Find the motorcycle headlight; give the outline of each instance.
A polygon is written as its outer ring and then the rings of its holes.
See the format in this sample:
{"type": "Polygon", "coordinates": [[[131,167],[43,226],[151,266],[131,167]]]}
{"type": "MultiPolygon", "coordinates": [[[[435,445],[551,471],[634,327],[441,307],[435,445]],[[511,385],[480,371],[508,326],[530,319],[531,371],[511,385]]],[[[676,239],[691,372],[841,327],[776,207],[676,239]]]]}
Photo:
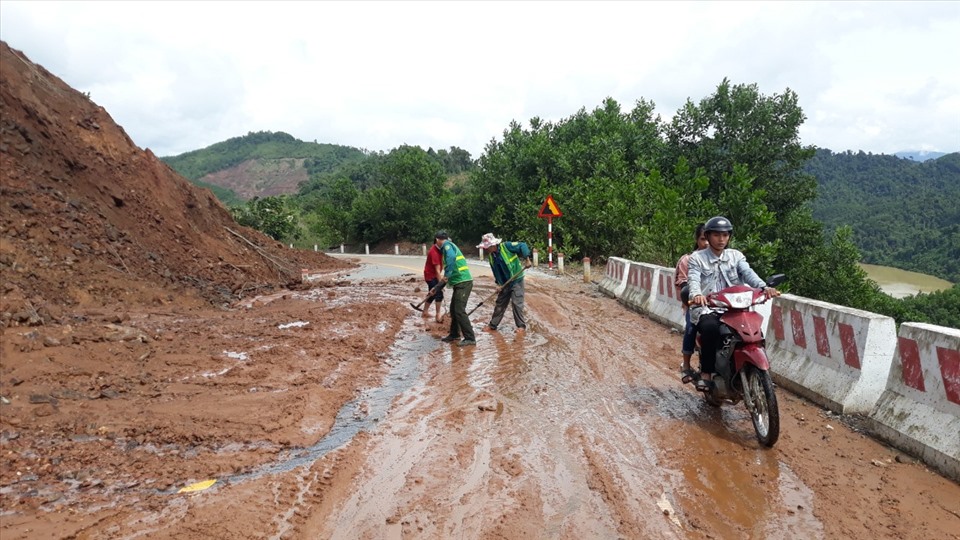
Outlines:
{"type": "Polygon", "coordinates": [[[751,291],[734,293],[725,295],[729,306],[733,308],[744,309],[750,307],[753,302],[753,292],[751,291]]]}

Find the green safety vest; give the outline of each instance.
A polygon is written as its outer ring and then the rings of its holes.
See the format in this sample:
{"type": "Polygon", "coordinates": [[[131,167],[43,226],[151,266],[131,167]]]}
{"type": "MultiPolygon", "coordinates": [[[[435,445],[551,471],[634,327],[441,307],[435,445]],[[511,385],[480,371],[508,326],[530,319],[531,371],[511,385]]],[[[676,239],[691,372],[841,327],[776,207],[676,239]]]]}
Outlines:
{"type": "Polygon", "coordinates": [[[457,246],[448,240],[442,247],[445,271],[447,266],[446,262],[448,257],[448,253],[455,253],[454,263],[451,267],[452,271],[447,277],[447,281],[449,285],[453,285],[464,282],[472,281],[472,277],[469,270],[467,261],[457,246]]]}
{"type": "MultiPolygon", "coordinates": [[[[523,270],[523,266],[519,259],[519,255],[508,250],[505,247],[506,242],[501,242],[498,247],[501,257],[509,269],[511,278],[523,270]]],[[[493,268],[494,262],[493,253],[488,256],[489,263],[493,268]]]]}

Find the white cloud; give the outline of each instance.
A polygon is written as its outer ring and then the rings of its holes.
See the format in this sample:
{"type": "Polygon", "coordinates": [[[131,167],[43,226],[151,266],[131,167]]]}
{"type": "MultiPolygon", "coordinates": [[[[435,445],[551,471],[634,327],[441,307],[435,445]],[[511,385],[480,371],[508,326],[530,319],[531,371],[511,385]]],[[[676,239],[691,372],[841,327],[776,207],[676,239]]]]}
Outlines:
{"type": "Polygon", "coordinates": [[[960,49],[960,4],[952,2],[307,2],[33,2],[4,0],[0,5],[0,38],[104,106],[136,143],[161,155],[177,154],[257,130],[284,131],[298,138],[385,151],[404,143],[437,148],[460,146],[478,157],[492,137],[499,139],[512,119],[525,123],[533,117],[556,121],[583,109],[592,110],[610,95],[629,111],[639,98],[657,103],[657,112],[667,119],[687,100],[708,97],[725,76],[735,83],[757,83],[764,95],[778,94],[789,88],[796,92],[808,119],[800,131],[804,143],[840,151],[848,149],[887,153],[903,150],[960,151],[960,70],[955,69],[955,51],[960,49]]]}

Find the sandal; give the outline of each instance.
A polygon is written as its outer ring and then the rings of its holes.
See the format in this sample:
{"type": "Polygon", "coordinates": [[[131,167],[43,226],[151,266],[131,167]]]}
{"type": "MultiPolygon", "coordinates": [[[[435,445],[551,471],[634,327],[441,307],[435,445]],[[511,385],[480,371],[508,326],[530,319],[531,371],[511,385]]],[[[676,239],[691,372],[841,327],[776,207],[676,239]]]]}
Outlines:
{"type": "Polygon", "coordinates": [[[709,392],[713,387],[713,380],[698,379],[696,383],[696,390],[703,392],[709,392]]]}
{"type": "Polygon", "coordinates": [[[681,369],[681,373],[682,377],[681,380],[682,384],[686,384],[692,382],[696,376],[696,372],[691,368],[681,369]]]}

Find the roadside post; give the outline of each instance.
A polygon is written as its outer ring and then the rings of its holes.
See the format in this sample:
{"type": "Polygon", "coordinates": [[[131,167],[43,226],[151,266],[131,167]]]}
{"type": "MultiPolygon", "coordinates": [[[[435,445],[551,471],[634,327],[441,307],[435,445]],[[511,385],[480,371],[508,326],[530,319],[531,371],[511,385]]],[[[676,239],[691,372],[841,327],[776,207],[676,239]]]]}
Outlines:
{"type": "Polygon", "coordinates": [[[560,217],[563,215],[559,207],[552,197],[552,194],[548,194],[546,199],[540,209],[538,216],[540,218],[546,218],[548,225],[548,267],[551,271],[553,268],[552,245],[552,219],[555,217],[560,217]]]}

